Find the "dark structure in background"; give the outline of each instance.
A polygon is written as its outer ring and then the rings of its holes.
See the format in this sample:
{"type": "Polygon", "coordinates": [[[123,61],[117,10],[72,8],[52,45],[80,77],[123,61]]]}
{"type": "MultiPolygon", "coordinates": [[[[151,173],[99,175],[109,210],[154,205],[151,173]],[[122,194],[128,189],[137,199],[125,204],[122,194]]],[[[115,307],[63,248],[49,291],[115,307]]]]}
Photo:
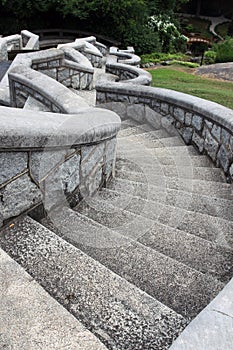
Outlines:
{"type": "Polygon", "coordinates": [[[186,12],[190,13],[195,14],[198,16],[200,15],[217,16],[225,15],[227,17],[232,18],[233,14],[233,0],[190,0],[188,3],[182,6],[182,12],[186,12]]]}

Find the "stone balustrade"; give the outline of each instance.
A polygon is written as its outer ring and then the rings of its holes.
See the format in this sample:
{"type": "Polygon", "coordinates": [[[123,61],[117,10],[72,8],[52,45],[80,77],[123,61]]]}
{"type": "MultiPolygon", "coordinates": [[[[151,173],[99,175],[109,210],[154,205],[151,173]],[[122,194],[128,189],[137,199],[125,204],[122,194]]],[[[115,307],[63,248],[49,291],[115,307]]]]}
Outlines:
{"type": "Polygon", "coordinates": [[[93,193],[110,178],[114,170],[116,139],[116,135],[120,127],[120,118],[114,113],[106,110],[90,108],[77,108],[77,113],[69,115],[25,110],[5,107],[0,107],[1,121],[0,140],[1,138],[0,155],[1,172],[0,177],[0,227],[8,220],[43,204],[44,210],[48,211],[58,205],[67,201],[74,206],[80,199],[93,193]]]}
{"type": "Polygon", "coordinates": [[[140,63],[141,61],[140,57],[134,54],[134,52],[133,48],[129,47],[128,50],[120,50],[116,47],[111,47],[109,51],[110,55],[114,55],[117,56],[117,61],[118,63],[122,63],[133,66],[140,67],[140,63]]]}
{"type": "MultiPolygon", "coordinates": [[[[19,54],[15,59],[0,83],[0,105],[10,106],[9,80],[8,77],[15,67],[19,66],[27,68],[31,68],[44,74],[39,80],[39,81],[44,79],[43,89],[47,91],[46,84],[46,79],[45,75],[61,83],[67,87],[71,87],[75,89],[92,89],[94,69],[89,65],[85,66],[70,59],[69,60],[65,59],[65,54],[63,50],[54,49],[50,49],[32,53],[19,54]]],[[[31,71],[29,75],[33,75],[31,71]]]]}
{"type": "Polygon", "coordinates": [[[106,72],[115,75],[119,77],[120,82],[125,83],[130,83],[138,85],[150,85],[152,78],[150,74],[146,71],[135,66],[126,64],[120,63],[117,62],[117,58],[115,55],[111,55],[107,57],[106,66],[106,72]]]}
{"type": "Polygon", "coordinates": [[[123,118],[132,118],[141,122],[148,122],[156,127],[163,127],[169,129],[176,128],[184,140],[186,144],[192,144],[198,149],[201,154],[207,154],[215,164],[223,169],[229,181],[233,182],[233,111],[216,103],[186,94],[170,90],[144,86],[140,85],[138,77],[133,79],[132,66],[116,63],[107,63],[107,71],[119,76],[120,82],[107,81],[101,80],[96,85],[97,94],[96,99],[98,105],[107,108],[116,112],[123,118]]]}
{"type": "Polygon", "coordinates": [[[22,49],[31,50],[39,50],[39,36],[27,30],[23,30],[21,31],[22,45],[22,49]]]}
{"type": "Polygon", "coordinates": [[[12,50],[39,50],[39,36],[27,30],[22,30],[20,34],[11,35],[6,37],[0,38],[0,62],[3,61],[7,61],[8,59],[8,52],[12,50]]]}
{"type": "Polygon", "coordinates": [[[85,56],[86,56],[93,66],[97,68],[101,68],[103,65],[103,55],[95,45],[91,43],[96,38],[92,37],[88,37],[87,40],[85,38],[79,39],[77,39],[73,42],[65,44],[61,44],[57,46],[58,49],[70,47],[80,52],[85,56]]]}

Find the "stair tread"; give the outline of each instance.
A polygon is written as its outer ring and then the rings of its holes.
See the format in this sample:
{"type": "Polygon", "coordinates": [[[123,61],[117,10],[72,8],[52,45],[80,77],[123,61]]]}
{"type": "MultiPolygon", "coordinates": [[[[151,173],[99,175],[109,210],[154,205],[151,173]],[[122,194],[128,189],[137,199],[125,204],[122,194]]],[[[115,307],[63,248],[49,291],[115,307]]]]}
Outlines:
{"type": "MultiPolygon", "coordinates": [[[[151,149],[153,150],[159,148],[166,148],[181,147],[185,147],[184,141],[178,136],[172,136],[166,135],[168,136],[163,138],[159,138],[152,140],[146,140],[139,135],[131,136],[123,138],[118,138],[118,146],[120,149],[127,147],[126,144],[129,145],[129,142],[133,143],[135,148],[136,144],[139,148],[142,144],[144,148],[151,149]]],[[[130,148],[126,150],[129,152],[130,148]]],[[[142,134],[140,135],[144,135],[146,134],[142,134]]]]}
{"type": "MultiPolygon", "coordinates": [[[[167,349],[168,346],[180,332],[186,323],[184,318],[136,287],[85,254],[30,218],[27,217],[15,223],[14,227],[6,228],[1,232],[1,246],[18,262],[52,295],[82,322],[94,335],[98,336],[107,347],[125,349],[167,349]]],[[[61,210],[58,220],[69,220],[66,209],[63,218],[61,210]]]]}
{"type": "Polygon", "coordinates": [[[149,167],[142,163],[138,162],[133,168],[133,162],[131,167],[127,169],[126,166],[122,167],[119,166],[117,162],[116,167],[116,176],[124,178],[133,179],[133,176],[142,180],[146,178],[146,181],[150,181],[152,183],[154,178],[155,184],[158,180],[156,178],[158,175],[160,179],[161,176],[168,177],[174,177],[191,179],[197,179],[205,181],[210,181],[226,183],[226,179],[221,169],[216,168],[198,167],[193,167],[191,164],[189,167],[185,166],[162,165],[157,163],[153,164],[152,161],[149,167]]]}
{"type": "Polygon", "coordinates": [[[183,157],[177,156],[175,155],[171,157],[170,155],[166,156],[156,157],[152,155],[149,157],[141,156],[141,157],[135,154],[130,154],[125,157],[123,156],[118,156],[117,159],[117,163],[120,162],[126,166],[130,166],[131,162],[135,164],[136,163],[138,162],[146,166],[151,166],[152,161],[162,165],[185,166],[203,167],[214,168],[214,164],[212,162],[208,157],[204,155],[200,155],[199,157],[191,155],[183,157]]]}
{"type": "MultiPolygon", "coordinates": [[[[164,224],[198,236],[204,239],[228,248],[233,248],[233,222],[217,217],[197,212],[189,211],[188,208],[184,208],[174,207],[165,203],[158,202],[151,200],[142,198],[129,193],[129,194],[106,188],[104,188],[98,192],[98,196],[106,201],[109,201],[111,205],[126,209],[135,213],[138,214],[144,215],[149,218],[160,222],[164,224]],[[146,210],[143,208],[147,205],[146,210]]],[[[163,189],[158,189],[158,195],[164,196],[164,193],[163,189]]]]}
{"type": "Polygon", "coordinates": [[[129,236],[124,235],[123,231],[119,232],[113,231],[106,227],[97,223],[89,218],[71,211],[62,217],[62,223],[58,230],[62,230],[64,236],[71,240],[73,244],[90,256],[132,283],[143,290],[157,300],[168,306],[177,312],[187,317],[193,317],[204,307],[223,286],[218,280],[210,276],[207,276],[179,262],[137,242],[131,239],[130,234],[127,227],[125,231],[129,236]],[[94,244],[85,244],[76,237],[75,233],[77,230],[85,236],[91,237],[95,235],[97,237],[105,231],[107,235],[111,235],[110,230],[116,236],[118,235],[119,241],[111,246],[108,240],[106,245],[102,241],[102,246],[94,244]],[[70,227],[73,227],[74,233],[71,234],[70,227]],[[172,291],[172,295],[168,291],[170,287],[172,291]]]}
{"type": "Polygon", "coordinates": [[[26,350],[39,349],[48,350],[53,349],[58,350],[67,348],[67,344],[69,344],[69,350],[88,350],[92,349],[99,350],[108,350],[105,346],[73,316],[47,293],[31,276],[0,248],[0,257],[1,265],[0,274],[1,286],[0,284],[1,296],[0,312],[1,316],[1,328],[0,349],[21,349],[26,350]]]}
{"type": "Polygon", "coordinates": [[[123,235],[132,237],[139,242],[159,252],[185,264],[203,273],[206,273],[224,281],[228,279],[233,261],[233,250],[228,248],[217,245],[209,241],[192,234],[168,226],[158,220],[159,216],[163,214],[164,208],[152,202],[141,201],[140,206],[132,197],[127,199],[122,207],[119,202],[114,202],[113,197],[102,199],[100,191],[99,196],[82,202],[78,205],[76,210],[80,213],[123,235]],[[136,206],[138,210],[134,210],[136,206]],[[147,215],[151,213],[154,215],[147,215]]]}
{"type": "Polygon", "coordinates": [[[119,131],[117,136],[118,138],[123,137],[127,137],[133,135],[141,134],[147,132],[153,131],[154,129],[148,124],[141,124],[137,126],[129,126],[128,128],[124,128],[119,131]]]}

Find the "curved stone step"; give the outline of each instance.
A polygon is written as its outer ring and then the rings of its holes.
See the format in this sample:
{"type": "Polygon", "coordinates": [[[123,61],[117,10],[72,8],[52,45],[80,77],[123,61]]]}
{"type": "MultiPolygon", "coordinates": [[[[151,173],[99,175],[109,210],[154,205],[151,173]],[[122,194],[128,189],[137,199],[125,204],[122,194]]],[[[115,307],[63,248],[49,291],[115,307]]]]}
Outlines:
{"type": "MultiPolygon", "coordinates": [[[[223,247],[229,248],[233,248],[233,222],[218,217],[214,217],[209,215],[196,212],[189,211],[185,209],[176,207],[159,202],[155,202],[123,192],[119,192],[105,188],[98,192],[98,196],[106,202],[115,207],[125,209],[133,213],[144,216],[170,227],[184,231],[192,234],[223,247]]],[[[161,197],[164,196],[163,190],[161,190],[161,197]]]]}
{"type": "Polygon", "coordinates": [[[133,239],[135,236],[135,228],[131,230],[129,225],[122,230],[113,231],[91,219],[76,212],[70,210],[63,213],[59,212],[59,234],[64,237],[81,250],[122,277],[126,279],[153,297],[187,318],[195,316],[217,293],[224,286],[218,280],[203,274],[138,242],[133,239]]]}
{"type": "Polygon", "coordinates": [[[204,167],[213,168],[214,166],[210,159],[207,156],[201,155],[199,157],[191,155],[187,157],[172,156],[174,157],[167,156],[157,157],[150,156],[152,157],[140,157],[133,154],[127,157],[117,157],[117,161],[116,166],[119,167],[124,167],[125,170],[129,170],[134,171],[139,168],[141,170],[142,166],[144,170],[144,166],[149,169],[153,169],[156,164],[167,166],[165,165],[174,166],[181,166],[204,167]],[[155,165],[152,164],[155,163],[155,165]]]}
{"type": "Polygon", "coordinates": [[[233,205],[232,200],[225,199],[212,197],[212,193],[208,193],[210,196],[195,193],[193,188],[193,192],[187,192],[180,190],[176,190],[162,186],[163,184],[163,180],[161,180],[161,184],[158,186],[148,184],[150,183],[132,181],[115,178],[111,182],[108,186],[109,189],[115,190],[119,192],[127,193],[134,196],[138,196],[142,198],[151,200],[156,202],[161,203],[195,212],[206,214],[213,216],[222,218],[226,220],[233,221],[233,205]]]}
{"type": "Polygon", "coordinates": [[[63,350],[67,349],[72,350],[88,350],[92,349],[99,350],[108,350],[105,346],[73,316],[57,302],[21,267],[0,248],[0,260],[1,264],[0,275],[1,284],[0,285],[0,293],[1,297],[0,310],[1,317],[0,322],[1,335],[0,340],[0,349],[47,350],[63,350]]]}
{"type": "Polygon", "coordinates": [[[148,133],[133,136],[118,138],[118,146],[120,150],[126,150],[127,148],[127,152],[130,152],[132,146],[132,150],[135,150],[134,146],[136,145],[139,147],[141,147],[154,150],[154,149],[180,147],[186,147],[183,140],[178,136],[171,136],[164,131],[160,130],[158,133],[158,138],[147,140],[138,136],[145,135],[148,133]],[[128,148],[130,142],[131,146],[129,147],[128,148]]]}
{"type": "Polygon", "coordinates": [[[219,182],[226,183],[226,179],[221,169],[215,168],[191,167],[183,166],[178,166],[168,165],[164,166],[160,164],[156,168],[156,165],[152,165],[150,168],[146,167],[142,167],[140,163],[141,170],[137,169],[139,171],[127,170],[123,169],[116,166],[116,176],[125,179],[142,182],[146,181],[152,183],[150,184],[155,184],[159,182],[161,178],[161,176],[166,177],[177,178],[181,178],[193,180],[194,179],[206,181],[219,182]]]}
{"type": "MultiPolygon", "coordinates": [[[[186,323],[184,318],[137,288],[79,250],[30,218],[26,217],[2,230],[0,237],[1,246],[19,263],[55,298],[62,304],[102,341],[110,349],[119,349],[128,350],[143,349],[148,350],[167,349],[184,327],[186,323]]],[[[70,222],[66,210],[64,218],[70,222]]],[[[63,219],[61,210],[58,217],[63,219]]]]}
{"type": "Polygon", "coordinates": [[[228,281],[231,276],[231,271],[233,263],[233,249],[217,245],[204,239],[180,230],[167,226],[159,221],[159,216],[164,214],[162,208],[153,202],[146,201],[139,203],[133,198],[129,198],[129,203],[125,202],[125,208],[122,208],[117,201],[114,207],[111,195],[106,200],[101,198],[101,191],[98,197],[90,199],[87,202],[83,201],[75,208],[78,212],[123,235],[133,238],[142,244],[193,268],[205,274],[210,275],[224,281],[228,281]]]}
{"type": "Polygon", "coordinates": [[[131,126],[121,129],[118,135],[119,138],[124,137],[129,137],[127,136],[142,134],[142,133],[154,131],[154,127],[153,129],[149,124],[141,124],[137,126],[131,126]]]}

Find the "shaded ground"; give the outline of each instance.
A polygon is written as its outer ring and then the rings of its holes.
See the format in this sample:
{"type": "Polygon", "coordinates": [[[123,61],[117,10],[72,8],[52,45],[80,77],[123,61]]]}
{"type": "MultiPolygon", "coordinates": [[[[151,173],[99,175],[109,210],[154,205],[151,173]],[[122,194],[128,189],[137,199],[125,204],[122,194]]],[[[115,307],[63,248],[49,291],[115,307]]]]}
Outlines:
{"type": "Polygon", "coordinates": [[[11,64],[11,61],[2,61],[4,62],[0,62],[0,82],[11,64]]]}
{"type": "Polygon", "coordinates": [[[196,74],[199,75],[204,76],[209,78],[220,79],[229,81],[233,81],[233,62],[228,62],[230,63],[221,63],[203,66],[199,67],[196,71],[196,74]]]}

